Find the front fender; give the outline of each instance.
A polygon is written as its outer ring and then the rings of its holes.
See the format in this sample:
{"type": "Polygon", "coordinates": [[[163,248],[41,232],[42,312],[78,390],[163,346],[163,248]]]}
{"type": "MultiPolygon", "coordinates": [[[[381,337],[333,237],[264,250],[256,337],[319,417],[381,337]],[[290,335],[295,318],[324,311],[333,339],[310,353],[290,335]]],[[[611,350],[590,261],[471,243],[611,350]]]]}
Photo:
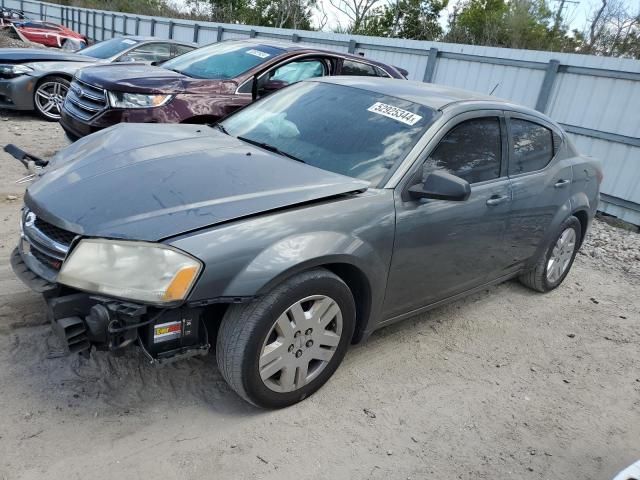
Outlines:
{"type": "Polygon", "coordinates": [[[387,266],[373,248],[358,237],[337,232],[321,231],[287,237],[263,250],[240,272],[235,276],[223,294],[228,297],[252,295],[260,295],[267,292],[287,278],[299,272],[323,265],[334,264],[349,264],[359,269],[368,279],[386,276],[387,266]]]}
{"type": "Polygon", "coordinates": [[[287,278],[301,271],[325,265],[348,264],[350,270],[366,278],[370,292],[372,313],[378,312],[378,304],[383,301],[393,246],[395,223],[392,190],[371,190],[359,194],[340,197],[244,219],[172,239],[168,243],[189,253],[203,261],[205,268],[188,299],[192,303],[212,303],[242,300],[262,295],[287,278]]]}

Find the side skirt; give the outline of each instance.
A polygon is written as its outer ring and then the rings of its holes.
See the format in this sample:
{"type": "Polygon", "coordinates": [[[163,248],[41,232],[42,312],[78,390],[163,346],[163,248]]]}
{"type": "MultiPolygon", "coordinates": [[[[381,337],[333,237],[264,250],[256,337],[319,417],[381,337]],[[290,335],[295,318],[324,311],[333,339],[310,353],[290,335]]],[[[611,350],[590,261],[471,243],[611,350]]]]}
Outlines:
{"type": "Polygon", "coordinates": [[[365,337],[369,335],[378,329],[417,315],[438,307],[451,303],[491,286],[502,283],[516,277],[522,272],[519,268],[518,270],[511,272],[486,283],[480,285],[471,289],[454,295],[430,304],[408,312],[382,321],[377,324],[374,329],[368,332],[365,337]]]}

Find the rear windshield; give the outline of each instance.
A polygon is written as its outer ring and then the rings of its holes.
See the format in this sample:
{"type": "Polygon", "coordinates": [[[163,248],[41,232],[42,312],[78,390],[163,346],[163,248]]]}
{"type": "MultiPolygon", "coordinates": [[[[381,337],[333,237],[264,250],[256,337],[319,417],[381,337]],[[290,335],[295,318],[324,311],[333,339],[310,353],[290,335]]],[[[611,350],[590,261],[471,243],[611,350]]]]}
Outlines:
{"type": "Polygon", "coordinates": [[[79,54],[99,59],[106,59],[114,56],[130,48],[138,43],[137,41],[126,38],[116,38],[104,41],[103,41],[86,48],[77,53],[79,54]]]}
{"type": "Polygon", "coordinates": [[[308,164],[337,173],[369,181],[374,187],[379,185],[393,167],[402,161],[438,115],[437,111],[423,105],[363,89],[321,82],[305,81],[289,86],[238,112],[221,123],[230,135],[269,145],[308,164]]]}
{"type": "Polygon", "coordinates": [[[222,42],[188,52],[165,63],[161,66],[194,78],[209,79],[233,79],[258,65],[271,59],[282,53],[284,50],[272,46],[239,42],[222,42]]]}

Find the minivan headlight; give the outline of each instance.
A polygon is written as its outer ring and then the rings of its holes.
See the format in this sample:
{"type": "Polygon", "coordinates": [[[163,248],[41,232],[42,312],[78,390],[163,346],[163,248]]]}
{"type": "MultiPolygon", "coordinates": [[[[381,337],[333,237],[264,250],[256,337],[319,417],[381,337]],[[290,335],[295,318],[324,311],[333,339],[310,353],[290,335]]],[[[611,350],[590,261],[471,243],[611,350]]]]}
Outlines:
{"type": "Polygon", "coordinates": [[[119,92],[108,92],[110,106],[114,108],[146,108],[159,107],[164,105],[172,99],[173,95],[157,94],[143,94],[119,92]]]}
{"type": "Polygon", "coordinates": [[[202,263],[189,255],[166,245],[146,242],[120,241],[101,239],[83,239],[64,262],[56,280],[62,284],[83,290],[126,299],[155,304],[165,304],[185,299],[195,282],[202,268],[202,263]]]}

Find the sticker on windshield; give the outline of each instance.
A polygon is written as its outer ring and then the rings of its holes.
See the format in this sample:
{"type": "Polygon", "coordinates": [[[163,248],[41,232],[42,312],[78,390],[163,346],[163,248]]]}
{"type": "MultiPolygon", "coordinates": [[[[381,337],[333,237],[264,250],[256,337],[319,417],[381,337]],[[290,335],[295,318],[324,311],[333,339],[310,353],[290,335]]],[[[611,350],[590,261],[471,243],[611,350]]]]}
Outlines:
{"type": "Polygon", "coordinates": [[[379,114],[406,124],[412,126],[422,119],[422,116],[413,113],[391,105],[386,104],[379,102],[377,102],[367,109],[368,111],[379,114]]]}
{"type": "Polygon", "coordinates": [[[247,50],[246,53],[263,59],[266,58],[267,58],[271,55],[270,54],[254,49],[249,49],[251,50],[247,50]]]}
{"type": "Polygon", "coordinates": [[[122,42],[123,43],[130,45],[132,45],[136,44],[136,41],[134,41],[130,39],[123,39],[122,42]]]}

